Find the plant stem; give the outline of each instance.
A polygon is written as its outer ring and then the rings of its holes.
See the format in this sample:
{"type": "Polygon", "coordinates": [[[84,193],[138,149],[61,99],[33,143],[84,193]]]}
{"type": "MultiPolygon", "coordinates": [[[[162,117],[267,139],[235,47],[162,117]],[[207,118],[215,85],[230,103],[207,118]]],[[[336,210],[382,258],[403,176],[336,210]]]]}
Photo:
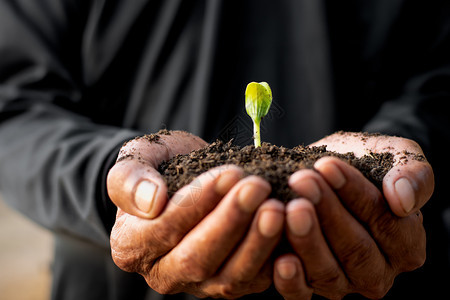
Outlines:
{"type": "Polygon", "coordinates": [[[260,129],[260,124],[261,120],[262,119],[258,118],[254,120],[253,119],[254,127],[253,125],[254,131],[254,142],[255,148],[261,146],[260,129]]]}

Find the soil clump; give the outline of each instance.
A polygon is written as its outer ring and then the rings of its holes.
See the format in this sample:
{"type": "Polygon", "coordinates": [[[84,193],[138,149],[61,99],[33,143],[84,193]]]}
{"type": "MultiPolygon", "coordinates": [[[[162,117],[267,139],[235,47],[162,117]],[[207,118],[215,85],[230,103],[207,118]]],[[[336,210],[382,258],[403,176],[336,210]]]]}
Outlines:
{"type": "Polygon", "coordinates": [[[272,186],[272,192],[269,196],[286,202],[298,196],[288,187],[288,179],[291,174],[298,170],[306,168],[312,169],[315,162],[322,157],[327,156],[337,157],[347,162],[358,169],[380,189],[384,175],[393,167],[393,156],[390,152],[380,153],[369,153],[362,157],[358,158],[351,152],[343,154],[326,150],[326,146],[315,147],[299,146],[292,148],[281,147],[264,142],[261,147],[248,146],[240,147],[232,144],[232,141],[226,142],[218,140],[205,147],[185,155],[178,155],[168,161],[162,163],[159,167],[159,171],[167,182],[169,198],[179,189],[188,184],[196,177],[212,168],[227,164],[232,164],[243,168],[245,175],[255,175],[260,176],[267,180],[272,186]]]}

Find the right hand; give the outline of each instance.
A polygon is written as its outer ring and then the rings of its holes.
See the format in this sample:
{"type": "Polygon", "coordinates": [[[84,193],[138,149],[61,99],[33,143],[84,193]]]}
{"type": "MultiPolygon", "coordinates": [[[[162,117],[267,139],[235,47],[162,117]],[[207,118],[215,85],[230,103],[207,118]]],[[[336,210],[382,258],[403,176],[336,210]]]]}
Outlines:
{"type": "Polygon", "coordinates": [[[172,132],[172,135],[161,136],[161,145],[138,139],[126,144],[122,150],[118,162],[111,170],[108,177],[108,188],[111,198],[118,207],[117,219],[111,234],[112,257],[117,265],[125,271],[137,272],[143,275],[150,287],[163,294],[185,292],[201,297],[207,296],[229,298],[236,298],[247,294],[260,292],[268,288],[272,282],[273,264],[270,260],[271,254],[281,237],[284,221],[284,205],[275,199],[266,201],[271,189],[269,183],[259,177],[250,176],[243,179],[243,170],[235,166],[224,166],[213,169],[199,176],[190,184],[177,191],[170,201],[166,203],[167,187],[155,168],[161,161],[169,158],[177,153],[187,153],[188,149],[199,148],[207,144],[198,138],[186,133],[172,132]],[[149,192],[147,199],[153,199],[154,204],[136,203],[135,194],[149,192]],[[143,180],[151,182],[150,188],[138,186],[143,180]],[[146,212],[142,212],[138,207],[144,207],[146,212]]]}
{"type": "MultiPolygon", "coordinates": [[[[304,268],[308,282],[316,294],[329,298],[341,298],[348,294],[358,293],[371,299],[380,299],[389,291],[398,273],[415,270],[424,263],[426,255],[426,236],[423,224],[423,217],[419,209],[430,199],[434,185],[434,178],[431,166],[424,158],[422,150],[414,141],[398,137],[377,135],[366,136],[359,133],[338,132],[315,143],[315,145],[327,145],[327,149],[343,153],[352,152],[359,157],[369,153],[391,152],[394,159],[394,166],[384,177],[382,191],[366,178],[358,169],[339,159],[331,157],[323,157],[314,164],[314,170],[303,169],[296,172],[289,178],[289,185],[301,198],[289,202],[286,207],[286,235],[296,255],[287,258],[286,268],[304,268]]],[[[304,291],[304,286],[292,284],[279,285],[275,279],[275,285],[281,294],[295,294],[304,291]]]]}

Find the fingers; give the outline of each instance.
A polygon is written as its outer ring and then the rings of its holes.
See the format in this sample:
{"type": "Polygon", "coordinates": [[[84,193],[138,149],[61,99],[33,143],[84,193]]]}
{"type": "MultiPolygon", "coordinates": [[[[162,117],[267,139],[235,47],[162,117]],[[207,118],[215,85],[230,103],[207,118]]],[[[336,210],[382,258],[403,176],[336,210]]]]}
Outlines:
{"type": "MultiPolygon", "coordinates": [[[[284,204],[276,200],[265,200],[270,192],[270,185],[259,177],[251,176],[241,180],[236,184],[234,174],[239,168],[230,165],[230,169],[220,172],[211,186],[205,186],[215,175],[204,174],[198,177],[202,190],[199,196],[205,202],[209,190],[213,190],[215,194],[227,193],[219,204],[214,203],[207,214],[207,205],[197,202],[193,206],[188,192],[180,190],[180,201],[170,201],[165,211],[155,220],[144,220],[125,214],[119,215],[117,223],[123,223],[123,218],[132,218],[151,225],[151,231],[145,231],[146,225],[136,226],[135,234],[139,234],[146,239],[141,243],[147,251],[140,255],[141,259],[122,259],[121,253],[116,253],[117,246],[113,247],[113,257],[116,263],[124,262],[134,266],[134,270],[142,274],[152,288],[161,293],[173,293],[184,290],[198,296],[208,296],[234,298],[247,294],[261,292],[269,287],[272,282],[273,266],[270,260],[271,253],[279,241],[283,232],[284,218],[284,204]],[[155,261],[154,246],[168,243],[163,240],[170,240],[177,245],[155,261]],[[172,238],[172,232],[182,232],[176,227],[183,226],[190,227],[196,226],[187,233],[175,234],[176,239],[172,238]],[[160,227],[164,224],[171,226],[160,227]]],[[[119,233],[125,234],[127,238],[112,238],[112,240],[127,241],[133,227],[124,226],[125,230],[113,229],[113,236],[119,233]]],[[[136,256],[136,248],[126,250],[132,250],[132,256],[136,256]]],[[[137,244],[130,242],[130,247],[137,244]]]]}
{"type": "Polygon", "coordinates": [[[217,275],[201,284],[201,288],[206,294],[211,295],[229,298],[235,298],[250,293],[261,292],[269,287],[272,281],[271,265],[268,264],[272,252],[280,240],[285,219],[284,216],[284,204],[277,200],[272,199],[264,202],[258,209],[249,231],[243,240],[224,265],[220,270],[217,275]]]}
{"type": "Polygon", "coordinates": [[[294,199],[289,202],[286,207],[287,217],[287,238],[302,261],[303,267],[307,275],[307,280],[310,286],[314,287],[315,293],[319,294],[330,299],[342,297],[347,294],[349,288],[346,276],[340,267],[329,247],[323,235],[312,203],[305,199],[294,199]]]}
{"type": "Polygon", "coordinates": [[[285,300],[296,300],[311,299],[313,291],[311,287],[307,285],[306,280],[302,266],[301,262],[295,255],[291,254],[286,254],[276,259],[274,266],[274,283],[275,287],[279,293],[283,296],[285,300]]]}
{"type": "Polygon", "coordinates": [[[388,205],[378,189],[372,184],[355,168],[340,160],[335,158],[328,157],[323,158],[316,162],[315,168],[336,192],[347,209],[354,215],[369,229],[370,233],[377,243],[379,247],[387,256],[391,265],[401,271],[412,270],[422,265],[425,259],[425,232],[422,223],[422,218],[421,214],[412,214],[409,216],[401,218],[393,215],[388,205]]]}
{"type": "Polygon", "coordinates": [[[162,177],[156,170],[161,162],[169,159],[177,154],[183,154],[207,145],[203,140],[186,132],[178,131],[173,131],[168,134],[160,134],[158,138],[140,137],[126,143],[121,150],[117,162],[108,173],[107,182],[107,191],[113,203],[127,213],[143,218],[154,218],[161,213],[167,201],[167,187],[162,177]]]}
{"type": "Polygon", "coordinates": [[[343,132],[339,132],[326,137],[311,145],[327,145],[327,150],[335,151],[340,153],[353,152],[357,157],[361,157],[371,151],[376,153],[389,152],[394,156],[394,166],[386,175],[383,181],[383,193],[392,211],[398,216],[402,217],[416,213],[430,198],[434,189],[434,180],[433,171],[430,165],[426,160],[423,154],[421,147],[415,142],[409,139],[402,138],[383,135],[368,135],[361,133],[343,132]]]}
{"type": "Polygon", "coordinates": [[[244,240],[240,245],[221,273],[227,276],[234,276],[237,280],[242,281],[250,280],[255,277],[269,257],[281,237],[281,234],[285,219],[284,216],[284,206],[280,201],[272,199],[265,202],[259,208],[249,231],[244,240]]]}
{"type": "Polygon", "coordinates": [[[332,157],[325,157],[315,162],[314,167],[327,182],[330,187],[334,189],[348,208],[358,216],[358,219],[365,223],[375,222],[377,217],[385,213],[389,213],[389,208],[387,204],[384,200],[381,193],[376,186],[366,179],[362,173],[342,160],[332,157]]]}
{"type": "Polygon", "coordinates": [[[204,173],[198,177],[190,184],[182,188],[174,195],[175,201],[170,201],[162,214],[157,218],[152,220],[139,218],[125,213],[120,209],[111,234],[111,247],[113,251],[116,263],[119,267],[127,271],[140,272],[142,263],[135,265],[132,260],[127,258],[127,252],[136,255],[136,244],[145,246],[136,260],[144,260],[150,263],[155,259],[165,254],[170,250],[198,223],[213,209],[222,198],[243,176],[243,170],[235,166],[222,166],[204,173]]]}
{"type": "MultiPolygon", "coordinates": [[[[364,226],[347,210],[322,176],[313,170],[302,170],[295,173],[290,177],[289,184],[300,196],[310,199],[314,203],[320,226],[328,244],[347,278],[351,289],[368,297],[382,297],[392,285],[393,274],[389,272],[389,266],[377,245],[364,226]]],[[[339,279],[339,272],[332,272],[321,277],[313,278],[313,274],[321,274],[320,269],[321,265],[316,266],[304,264],[308,281],[319,287],[326,286],[328,281],[333,282],[334,288],[338,291],[346,290],[345,286],[340,287],[344,281],[339,279]]],[[[296,252],[306,256],[305,252],[310,251],[310,255],[314,255],[315,248],[312,246],[301,251],[300,247],[303,243],[296,244],[292,244],[296,252]]],[[[295,233],[295,229],[290,222],[290,210],[287,210],[288,230],[295,233]]],[[[316,239],[320,243],[320,238],[311,236],[311,239],[316,239]]]]}
{"type": "MultiPolygon", "coordinates": [[[[195,228],[190,231],[170,253],[162,258],[158,262],[158,270],[171,270],[170,273],[154,274],[157,276],[164,276],[168,281],[181,282],[202,282],[209,278],[215,273],[239,242],[245,236],[254,214],[263,201],[267,199],[271,189],[270,184],[256,176],[250,176],[245,178],[235,185],[223,199],[195,228]]],[[[151,284],[159,284],[152,281],[152,276],[149,277],[151,284]]]]}
{"type": "Polygon", "coordinates": [[[153,234],[151,237],[152,241],[157,241],[171,249],[181,241],[185,236],[189,232],[211,212],[228,192],[243,178],[243,170],[237,166],[229,165],[226,165],[212,169],[200,175],[192,182],[176,192],[167,205],[164,211],[153,224],[152,229],[153,234]]]}

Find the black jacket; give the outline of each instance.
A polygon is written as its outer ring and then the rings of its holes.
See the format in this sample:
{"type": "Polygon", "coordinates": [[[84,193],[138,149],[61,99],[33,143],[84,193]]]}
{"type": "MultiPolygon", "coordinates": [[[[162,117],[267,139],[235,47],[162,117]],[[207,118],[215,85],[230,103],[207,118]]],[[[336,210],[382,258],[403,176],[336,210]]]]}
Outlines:
{"type": "Polygon", "coordinates": [[[399,277],[390,295],[418,297],[431,291],[445,292],[449,273],[448,251],[450,216],[448,193],[441,185],[449,176],[444,172],[449,166],[444,147],[450,143],[450,9],[448,1],[413,1],[391,0],[366,1],[296,0],[265,1],[107,0],[88,1],[72,0],[0,0],[0,191],[6,201],[32,219],[56,233],[55,283],[54,290],[55,299],[121,299],[133,290],[142,296],[145,292],[145,284],[139,276],[124,273],[115,268],[110,259],[108,237],[115,211],[105,193],[105,176],[122,142],[135,136],[162,128],[187,130],[208,140],[234,138],[240,144],[251,143],[251,120],[245,115],[243,93],[249,81],[268,81],[273,89],[274,102],[269,115],[263,120],[262,139],[280,145],[290,146],[309,143],[337,130],[376,131],[410,138],[419,142],[435,169],[437,184],[435,196],[423,210],[428,237],[428,261],[420,270],[399,277]]]}

